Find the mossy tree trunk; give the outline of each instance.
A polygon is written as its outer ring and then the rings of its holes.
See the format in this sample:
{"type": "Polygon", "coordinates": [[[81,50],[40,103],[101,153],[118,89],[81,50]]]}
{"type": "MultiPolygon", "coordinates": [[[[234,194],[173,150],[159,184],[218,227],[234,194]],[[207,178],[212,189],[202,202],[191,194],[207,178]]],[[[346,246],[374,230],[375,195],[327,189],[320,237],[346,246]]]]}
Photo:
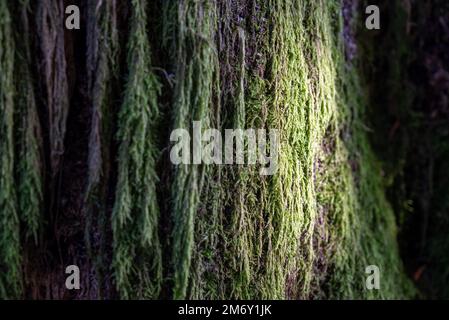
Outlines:
{"type": "MultiPolygon", "coordinates": [[[[169,298],[303,299],[342,298],[413,298],[417,293],[403,266],[399,249],[397,225],[404,208],[396,205],[408,199],[413,187],[393,200],[385,172],[399,180],[405,169],[389,170],[393,160],[382,158],[369,127],[381,136],[387,131],[370,120],[378,102],[372,92],[381,92],[382,87],[368,82],[365,76],[385,63],[371,49],[375,40],[390,47],[414,19],[406,4],[392,6],[381,0],[382,11],[399,17],[395,25],[391,23],[385,36],[358,38],[364,34],[364,0],[226,0],[117,1],[9,0],[0,2],[0,298],[75,299],[100,298],[146,299],[169,298]],[[191,130],[193,121],[202,121],[203,129],[279,129],[280,135],[278,170],[274,176],[260,176],[258,165],[173,165],[170,161],[170,131],[180,128],[191,130]],[[64,26],[64,11],[67,4],[77,4],[81,10],[81,30],[67,30],[64,26]],[[72,263],[81,267],[81,290],[66,290],[64,268],[72,263]],[[365,290],[365,266],[377,265],[382,273],[381,290],[365,290]]],[[[386,72],[390,84],[407,75],[408,62],[402,61],[401,51],[395,51],[392,64],[397,63],[398,71],[386,72]]],[[[406,100],[400,112],[407,114],[410,102],[406,100]]],[[[447,150],[443,148],[437,159],[442,163],[447,150]]],[[[404,140],[398,140],[397,147],[406,149],[404,140]]],[[[437,16],[449,13],[445,11],[428,13],[437,16]]],[[[447,218],[447,205],[439,211],[447,218]]],[[[409,161],[410,173],[417,164],[409,161]]]]}

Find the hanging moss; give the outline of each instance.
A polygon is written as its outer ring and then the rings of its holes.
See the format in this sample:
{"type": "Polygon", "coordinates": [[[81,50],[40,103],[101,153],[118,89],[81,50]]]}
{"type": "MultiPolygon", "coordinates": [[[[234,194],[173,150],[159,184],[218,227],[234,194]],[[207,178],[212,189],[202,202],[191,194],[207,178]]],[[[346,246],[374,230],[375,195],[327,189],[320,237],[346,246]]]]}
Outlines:
{"type": "Polygon", "coordinates": [[[318,1],[292,2],[272,2],[276,9],[272,52],[276,53],[273,63],[274,95],[274,111],[271,117],[273,125],[281,128],[282,138],[279,175],[275,176],[273,187],[270,191],[271,223],[275,247],[268,251],[268,264],[273,264],[268,288],[279,287],[279,297],[284,297],[282,289],[286,287],[286,279],[282,272],[287,271],[290,276],[293,297],[311,297],[315,294],[336,298],[407,298],[413,291],[410,284],[404,275],[397,246],[392,245],[396,238],[394,215],[384,195],[380,169],[369,145],[363,125],[366,101],[357,94],[357,79],[344,60],[344,50],[341,37],[342,23],[338,19],[342,8],[337,2],[318,1]],[[380,291],[369,291],[364,288],[364,268],[372,264],[378,265],[381,270],[383,287],[380,291]],[[323,277],[322,272],[327,272],[330,291],[322,293],[312,292],[313,285],[323,277]],[[317,242],[316,237],[320,229],[328,230],[329,236],[317,242]],[[323,188],[331,191],[331,200],[322,194],[323,188]],[[320,260],[330,264],[326,269],[320,268],[320,260]],[[321,168],[325,164],[319,161],[323,154],[329,165],[321,168]],[[333,172],[331,179],[320,173],[333,172]]]}
{"type": "MultiPolygon", "coordinates": [[[[213,44],[216,27],[216,5],[214,1],[182,1],[172,8],[177,11],[176,22],[176,83],[173,106],[173,129],[183,128],[191,131],[193,121],[202,121],[203,130],[210,125],[209,118],[211,114],[210,107],[212,100],[213,77],[217,61],[216,52],[213,44]]],[[[203,184],[204,174],[202,166],[198,165],[181,165],[176,167],[173,175],[172,192],[173,240],[172,262],[174,270],[173,287],[173,296],[176,300],[185,298],[189,279],[192,254],[194,243],[194,227],[196,214],[203,184]]]]}
{"type": "MultiPolygon", "coordinates": [[[[404,275],[397,247],[393,245],[396,237],[394,215],[384,195],[380,171],[363,129],[365,101],[355,87],[358,82],[353,68],[345,62],[342,34],[341,7],[338,2],[293,1],[249,2],[238,1],[221,4],[218,9],[221,16],[217,46],[223,45],[220,58],[220,88],[214,88],[214,93],[220,96],[222,121],[217,127],[250,128],[275,128],[280,130],[281,141],[278,173],[271,177],[259,177],[257,166],[229,167],[205,172],[205,190],[198,209],[192,215],[195,219],[195,230],[191,229],[195,241],[194,262],[191,271],[192,298],[214,297],[243,299],[254,298],[271,299],[328,297],[339,298],[405,298],[413,294],[413,289],[404,275]],[[365,289],[365,266],[377,264],[382,272],[383,289],[379,295],[365,289]]],[[[183,239],[190,239],[191,235],[186,232],[183,239]]]]}
{"type": "Polygon", "coordinates": [[[0,4],[0,138],[0,240],[0,267],[2,271],[0,277],[0,298],[5,299],[19,298],[22,292],[21,267],[21,258],[19,224],[19,219],[17,211],[16,194],[14,175],[14,142],[13,138],[14,122],[14,63],[14,44],[12,30],[12,21],[9,9],[6,2],[2,1],[0,4]]]}
{"type": "Polygon", "coordinates": [[[146,0],[133,0],[131,8],[132,12],[128,48],[128,76],[122,105],[118,117],[118,139],[120,144],[118,159],[118,177],[115,204],[112,217],[113,241],[113,268],[117,288],[122,298],[150,299],[158,297],[161,288],[162,272],[161,251],[158,233],[159,210],[156,195],[156,186],[158,179],[155,169],[155,162],[158,153],[155,144],[154,130],[159,116],[158,104],[157,100],[160,86],[158,81],[151,69],[151,53],[146,31],[147,21],[146,0]]]}
{"type": "MultiPolygon", "coordinates": [[[[385,164],[379,160],[370,138],[369,107],[375,104],[364,88],[368,85],[358,75],[363,61],[357,52],[348,49],[348,28],[358,29],[342,17],[342,6],[353,1],[321,0],[215,0],[149,1],[81,1],[83,31],[68,31],[63,28],[64,0],[32,2],[24,0],[13,6],[19,19],[10,19],[11,6],[0,0],[0,270],[0,298],[22,297],[24,281],[26,293],[40,283],[43,297],[62,297],[63,285],[30,281],[21,273],[22,264],[29,269],[31,255],[20,254],[31,246],[30,239],[36,241],[50,265],[42,279],[61,279],[57,255],[83,262],[84,282],[93,286],[76,297],[91,294],[99,298],[117,296],[124,299],[320,299],[411,298],[417,293],[404,271],[397,244],[397,229],[394,211],[384,192],[394,173],[384,176],[385,164]],[[273,176],[262,176],[259,172],[262,165],[173,165],[165,156],[170,146],[168,137],[173,129],[187,129],[191,134],[193,121],[202,121],[202,129],[278,129],[279,135],[277,170],[273,176]],[[81,225],[66,229],[75,243],[61,244],[56,230],[57,207],[73,209],[81,225]],[[83,127],[81,145],[71,148],[77,136],[66,138],[67,119],[71,98],[73,105],[86,104],[82,114],[69,119],[70,134],[83,127]],[[381,270],[381,291],[365,289],[365,267],[376,264],[381,270]],[[87,177],[62,183],[65,191],[58,193],[58,175],[75,167],[87,177]],[[36,39],[29,35],[21,42],[21,33],[30,34],[27,10],[36,10],[36,39]],[[65,149],[77,154],[77,148],[85,148],[70,166],[62,162],[65,149]],[[85,53],[69,46],[82,43],[85,53]],[[81,78],[74,66],[87,72],[81,78]],[[39,55],[32,55],[34,39],[39,55]],[[76,237],[80,230],[85,230],[85,237],[76,237]],[[14,32],[14,20],[22,26],[14,32]],[[114,281],[116,290],[108,287],[109,281],[114,281]],[[84,191],[72,196],[71,189],[84,191]],[[68,248],[76,253],[58,252],[68,248]],[[128,32],[119,32],[126,24],[128,32]]],[[[431,259],[448,243],[437,236],[432,241],[431,259]]],[[[401,67],[392,71],[388,86],[407,75],[401,67]]],[[[442,279],[448,278],[442,264],[436,266],[442,279]]],[[[446,210],[445,201],[439,199],[438,214],[446,210]]],[[[444,157],[448,148],[439,144],[435,146],[444,157]]],[[[444,158],[439,158],[439,169],[444,176],[444,158]]],[[[447,183],[441,181],[439,192],[443,194],[447,183]]],[[[402,161],[394,170],[401,171],[406,166],[402,161]]],[[[400,32],[389,36],[394,43],[400,32]]],[[[404,16],[396,23],[404,27],[404,16]]],[[[404,53],[402,46],[394,61],[404,53]]]]}

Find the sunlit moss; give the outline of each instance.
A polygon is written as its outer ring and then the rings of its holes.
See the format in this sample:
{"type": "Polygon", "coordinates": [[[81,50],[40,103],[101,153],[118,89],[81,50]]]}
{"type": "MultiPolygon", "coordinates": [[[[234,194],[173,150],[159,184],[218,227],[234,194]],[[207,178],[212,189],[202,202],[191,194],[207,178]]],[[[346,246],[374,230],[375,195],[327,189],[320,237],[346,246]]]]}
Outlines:
{"type": "MultiPolygon", "coordinates": [[[[278,173],[272,177],[262,178],[253,167],[226,167],[219,172],[226,178],[220,179],[219,198],[221,207],[218,214],[213,211],[210,198],[203,196],[195,224],[195,241],[202,242],[196,248],[194,267],[203,271],[193,273],[191,283],[196,288],[193,297],[272,298],[407,298],[413,294],[413,288],[404,274],[396,245],[396,230],[393,212],[385,198],[380,169],[368,142],[364,124],[366,101],[359,92],[357,75],[344,59],[340,2],[332,1],[272,1],[267,3],[251,2],[258,9],[259,21],[267,21],[267,31],[263,31],[260,25],[248,23],[246,30],[231,22],[224,30],[231,33],[234,51],[220,58],[232,67],[231,83],[221,82],[219,92],[224,95],[230,86],[234,95],[231,99],[232,111],[227,110],[225,123],[238,127],[278,128],[282,132],[278,173]],[[365,267],[371,264],[379,265],[382,273],[382,291],[369,291],[365,289],[365,267]],[[245,47],[258,49],[263,61],[254,69],[246,65],[242,72],[242,61],[247,61],[245,47]],[[258,32],[258,39],[247,36],[258,32]],[[217,217],[211,220],[207,213],[217,217]],[[262,75],[258,69],[266,69],[262,75]]],[[[229,14],[240,7],[237,1],[234,7],[229,6],[219,13],[229,14]]],[[[249,21],[255,17],[243,16],[249,21]]],[[[224,16],[222,21],[233,18],[224,16]]]]}
{"type": "MultiPolygon", "coordinates": [[[[381,168],[368,140],[365,110],[369,102],[362,92],[355,66],[345,60],[342,34],[341,1],[309,0],[161,1],[151,7],[161,7],[162,50],[150,27],[147,0],[132,0],[129,4],[130,14],[126,50],[125,82],[117,120],[118,155],[116,159],[117,176],[107,180],[102,161],[112,162],[107,135],[112,135],[111,77],[119,77],[117,52],[120,42],[115,23],[115,8],[102,2],[103,15],[98,15],[92,3],[87,12],[95,17],[93,37],[87,45],[88,89],[93,108],[90,130],[86,194],[83,199],[87,202],[87,247],[90,251],[92,215],[98,213],[106,233],[110,198],[102,188],[116,188],[112,216],[112,266],[102,266],[102,273],[112,272],[119,297],[124,299],[185,298],[283,299],[310,298],[409,298],[415,292],[403,270],[396,243],[396,224],[392,210],[385,196],[381,168]],[[259,165],[181,165],[161,164],[169,170],[159,170],[161,147],[158,140],[168,134],[159,130],[191,129],[193,120],[201,120],[204,128],[244,128],[278,129],[280,133],[278,170],[274,176],[259,176],[259,165]],[[365,267],[374,264],[381,269],[381,291],[368,291],[365,287],[365,267]],[[161,194],[158,184],[160,176],[167,185],[168,194],[161,194]],[[166,225],[160,222],[160,198],[163,203],[166,225]],[[155,65],[165,58],[168,71],[155,65]],[[162,70],[166,79],[158,79],[154,70],[162,70]],[[172,55],[159,57],[159,49],[172,55]],[[170,128],[160,128],[161,119],[170,128]],[[162,245],[159,236],[168,237],[162,245]],[[167,255],[162,255],[162,248],[171,252],[167,255]]],[[[21,293],[19,217],[25,222],[27,234],[36,237],[43,222],[41,214],[42,197],[36,114],[31,77],[25,67],[23,82],[16,82],[23,95],[18,96],[19,126],[14,122],[14,49],[9,12],[5,2],[0,1],[0,185],[0,267],[6,270],[0,277],[0,297],[18,297],[21,293]],[[15,136],[22,142],[18,167],[14,167],[15,136]],[[14,168],[19,182],[15,186],[14,168]]]]}

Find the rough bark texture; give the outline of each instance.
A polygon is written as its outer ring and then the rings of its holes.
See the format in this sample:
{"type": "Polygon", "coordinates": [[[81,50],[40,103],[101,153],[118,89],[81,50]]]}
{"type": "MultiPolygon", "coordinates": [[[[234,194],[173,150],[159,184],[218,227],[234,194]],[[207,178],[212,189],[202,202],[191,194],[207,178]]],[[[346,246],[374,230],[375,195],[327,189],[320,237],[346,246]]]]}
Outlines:
{"type": "Polygon", "coordinates": [[[448,283],[449,215],[448,127],[449,107],[449,9],[447,1],[378,1],[382,18],[380,31],[365,30],[365,0],[75,0],[0,0],[0,298],[61,299],[220,299],[296,299],[449,298],[448,283]],[[192,121],[202,121],[202,129],[279,129],[280,135],[278,170],[274,176],[259,175],[260,165],[173,165],[170,161],[170,133],[175,129],[192,130],[192,121]],[[67,30],[64,26],[65,6],[75,3],[81,10],[81,30],[67,30]],[[81,268],[81,290],[66,290],[64,267],[74,264],[81,268]],[[381,269],[381,290],[365,290],[365,266],[376,265],[381,269]]]}

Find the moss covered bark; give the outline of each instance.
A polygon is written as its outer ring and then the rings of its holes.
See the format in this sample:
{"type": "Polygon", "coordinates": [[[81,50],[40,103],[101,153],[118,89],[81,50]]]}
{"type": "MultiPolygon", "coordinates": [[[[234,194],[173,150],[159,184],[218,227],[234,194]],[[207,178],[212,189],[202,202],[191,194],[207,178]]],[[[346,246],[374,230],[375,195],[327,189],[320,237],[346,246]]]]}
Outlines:
{"type": "Polygon", "coordinates": [[[3,298],[17,298],[20,294],[22,289],[21,270],[21,252],[19,226],[19,221],[14,174],[14,113],[15,109],[14,98],[15,89],[14,86],[14,45],[12,20],[10,11],[6,3],[2,2],[0,5],[0,43],[2,44],[0,50],[0,105],[0,152],[1,156],[0,167],[0,216],[1,224],[0,235],[1,239],[0,244],[0,265],[3,271],[0,280],[0,293],[3,298]]]}
{"type": "MultiPolygon", "coordinates": [[[[394,55],[376,61],[374,38],[357,39],[363,19],[363,1],[311,0],[247,0],[95,1],[79,0],[83,22],[81,30],[63,30],[63,1],[0,1],[0,270],[0,297],[54,298],[193,299],[399,299],[416,297],[416,290],[403,266],[398,243],[398,220],[402,227],[404,207],[391,197],[391,182],[404,172],[405,162],[398,165],[381,154],[370,127],[381,137],[388,130],[372,122],[372,111],[379,101],[372,97],[386,86],[393,97],[398,79],[407,77],[406,66],[393,63],[403,59],[408,42],[394,46],[408,25],[407,14],[401,15],[389,28],[384,43],[395,48],[394,55]],[[192,130],[193,121],[201,121],[203,129],[279,129],[278,168],[273,176],[259,175],[260,165],[173,165],[169,159],[171,130],[180,129],[192,130]],[[66,293],[60,273],[71,263],[82,263],[84,292],[66,293]],[[381,272],[381,291],[365,289],[365,266],[377,265],[381,272]],[[387,82],[373,87],[365,77],[381,67],[391,59],[387,82]],[[13,31],[15,24],[26,36],[23,41],[13,31]],[[36,247],[40,259],[29,252],[36,247]],[[361,43],[363,50],[354,50],[354,45],[361,43]],[[40,266],[28,274],[32,264],[40,266]]],[[[444,238],[434,237],[432,248],[445,246],[444,238]]],[[[400,115],[408,115],[407,100],[401,100],[400,115]]],[[[386,7],[390,15],[404,11],[398,6],[386,7]]],[[[439,148],[440,171],[447,148],[439,148]]],[[[397,141],[398,150],[406,150],[402,141],[397,141]]],[[[407,201],[406,190],[397,199],[407,201]]],[[[441,215],[447,209],[442,199],[441,215]]],[[[444,181],[437,185],[444,191],[444,181]]]]}

